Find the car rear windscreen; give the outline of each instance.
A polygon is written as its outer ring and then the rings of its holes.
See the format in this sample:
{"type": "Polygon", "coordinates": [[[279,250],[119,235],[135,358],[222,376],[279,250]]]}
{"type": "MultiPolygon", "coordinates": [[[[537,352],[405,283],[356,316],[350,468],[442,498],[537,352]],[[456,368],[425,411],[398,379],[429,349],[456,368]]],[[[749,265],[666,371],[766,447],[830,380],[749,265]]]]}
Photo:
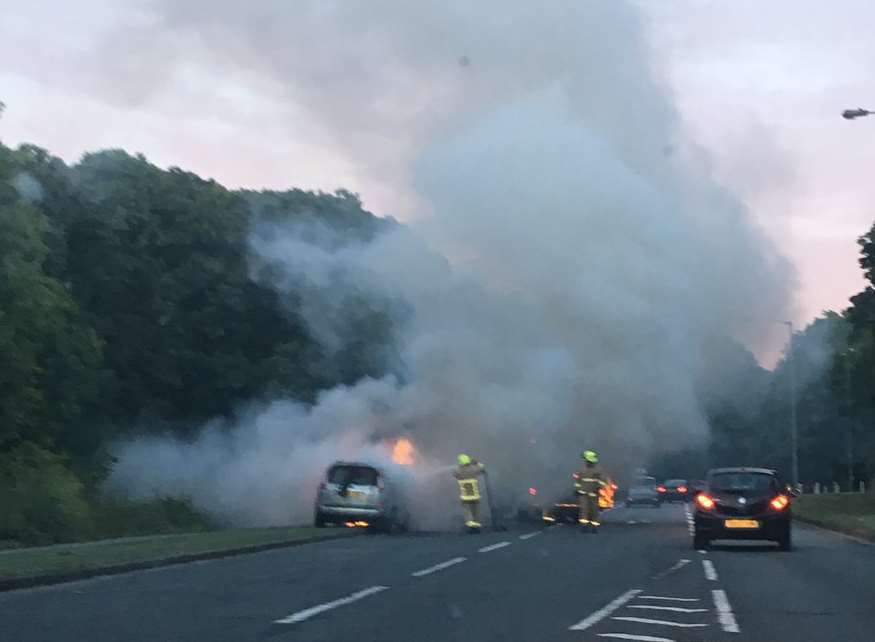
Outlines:
{"type": "Polygon", "coordinates": [[[683,485],[686,485],[686,480],[680,479],[672,479],[667,481],[666,480],[665,485],[671,487],[675,487],[683,485]]]}
{"type": "Polygon", "coordinates": [[[649,477],[639,478],[634,482],[633,487],[642,488],[640,487],[648,488],[652,488],[656,486],[656,482],[655,478],[649,477]]]}
{"type": "Polygon", "coordinates": [[[336,466],[331,468],[328,474],[328,481],[335,484],[348,485],[352,484],[373,486],[377,485],[378,473],[376,469],[366,466],[336,466]]]}
{"type": "Polygon", "coordinates": [[[710,489],[714,491],[731,492],[760,491],[766,491],[774,487],[774,476],[760,473],[720,473],[710,477],[709,482],[710,489]]]}

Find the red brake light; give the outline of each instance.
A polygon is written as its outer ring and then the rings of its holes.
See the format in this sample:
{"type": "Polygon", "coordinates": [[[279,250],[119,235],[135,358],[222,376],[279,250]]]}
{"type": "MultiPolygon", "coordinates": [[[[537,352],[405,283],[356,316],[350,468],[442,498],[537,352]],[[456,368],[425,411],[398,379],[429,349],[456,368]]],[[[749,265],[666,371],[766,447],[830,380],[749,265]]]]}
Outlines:
{"type": "Polygon", "coordinates": [[[706,510],[710,510],[714,508],[715,504],[714,500],[704,493],[701,493],[696,496],[696,502],[702,509],[706,510]]]}
{"type": "Polygon", "coordinates": [[[687,487],[682,485],[678,487],[678,492],[682,493],[686,493],[688,490],[688,488],[687,487]]]}
{"type": "Polygon", "coordinates": [[[664,493],[668,491],[667,490],[665,486],[659,485],[661,486],[657,486],[656,490],[660,493],[664,493]]]}
{"type": "Polygon", "coordinates": [[[779,495],[770,501],[770,505],[773,509],[779,511],[785,509],[789,504],[789,498],[784,495],[779,495]]]}
{"type": "Polygon", "coordinates": [[[532,487],[531,486],[528,490],[528,493],[532,496],[536,496],[538,491],[537,490],[536,488],[532,487]]]}

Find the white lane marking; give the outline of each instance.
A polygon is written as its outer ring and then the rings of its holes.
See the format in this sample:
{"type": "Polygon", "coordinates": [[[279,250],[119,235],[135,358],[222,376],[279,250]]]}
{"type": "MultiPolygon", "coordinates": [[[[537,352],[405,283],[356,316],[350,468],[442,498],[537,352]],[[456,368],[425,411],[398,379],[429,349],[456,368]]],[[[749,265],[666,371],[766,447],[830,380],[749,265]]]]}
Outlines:
{"type": "Polygon", "coordinates": [[[412,576],[417,577],[422,577],[466,561],[467,558],[463,557],[458,557],[438,564],[434,566],[411,573],[412,576]]]}
{"type": "Polygon", "coordinates": [[[664,571],[652,577],[652,579],[657,580],[662,579],[673,572],[678,570],[691,562],[689,559],[681,559],[671,567],[664,571]]]}
{"type": "Polygon", "coordinates": [[[641,589],[632,589],[619,596],[602,608],[594,612],[578,623],[570,627],[569,630],[584,630],[594,625],[612,613],[642,592],[641,589]]]}
{"type": "Polygon", "coordinates": [[[639,599],[660,600],[670,601],[689,602],[696,602],[701,601],[697,598],[681,598],[677,597],[661,596],[643,595],[638,597],[639,599]]]}
{"type": "Polygon", "coordinates": [[[684,504],[684,508],[685,518],[687,523],[688,531],[690,535],[695,535],[695,528],[694,519],[689,507],[687,504],[684,504]]]}
{"type": "Polygon", "coordinates": [[[723,630],[732,633],[739,633],[740,629],[733,612],[727,596],[724,590],[712,590],[712,595],[715,606],[718,613],[718,620],[723,630]]]}
{"type": "Polygon", "coordinates": [[[651,636],[620,633],[604,633],[600,634],[596,634],[600,637],[637,641],[642,642],[675,642],[675,640],[667,638],[651,636]]]}
{"type": "Polygon", "coordinates": [[[703,559],[702,561],[704,573],[707,580],[712,581],[717,581],[718,579],[717,573],[715,568],[712,562],[707,559],[703,559]]]}
{"type": "Polygon", "coordinates": [[[653,605],[631,605],[626,608],[635,609],[644,609],[665,611],[685,613],[694,613],[707,612],[708,609],[665,606],[653,605]]]}
{"type": "Polygon", "coordinates": [[[388,589],[388,586],[374,586],[354,593],[346,597],[322,604],[297,612],[285,618],[274,620],[278,624],[294,624],[308,619],[323,612],[357,601],[366,597],[388,589]]]}
{"type": "Polygon", "coordinates": [[[519,537],[520,540],[526,540],[538,535],[542,533],[542,531],[538,531],[530,533],[521,535],[519,537]]]}
{"type": "Polygon", "coordinates": [[[512,543],[508,541],[503,541],[495,544],[483,547],[477,550],[481,553],[486,553],[495,550],[508,546],[512,543]]]}
{"type": "Polygon", "coordinates": [[[667,626],[685,628],[696,628],[709,626],[707,624],[701,623],[685,623],[670,621],[635,617],[619,616],[615,616],[610,619],[615,620],[667,626]]]}
{"type": "Polygon", "coordinates": [[[702,550],[701,549],[697,551],[699,554],[704,555],[708,552],[704,550],[702,550]]]}

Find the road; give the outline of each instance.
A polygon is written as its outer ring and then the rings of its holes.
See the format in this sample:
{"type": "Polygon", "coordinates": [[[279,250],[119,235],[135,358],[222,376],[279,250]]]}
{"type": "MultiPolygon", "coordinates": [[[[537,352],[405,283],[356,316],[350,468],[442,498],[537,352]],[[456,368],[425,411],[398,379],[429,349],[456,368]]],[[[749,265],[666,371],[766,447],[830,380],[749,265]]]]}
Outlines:
{"type": "Polygon", "coordinates": [[[875,547],[798,523],[795,528],[796,551],[784,554],[768,546],[736,544],[704,552],[692,551],[684,507],[672,505],[659,508],[618,508],[608,513],[601,534],[587,536],[568,526],[522,529],[476,536],[453,534],[360,537],[41,588],[0,593],[0,639],[19,642],[48,642],[73,640],[134,642],[317,641],[586,641],[590,640],[796,642],[818,641],[867,642],[875,641],[875,547]]]}

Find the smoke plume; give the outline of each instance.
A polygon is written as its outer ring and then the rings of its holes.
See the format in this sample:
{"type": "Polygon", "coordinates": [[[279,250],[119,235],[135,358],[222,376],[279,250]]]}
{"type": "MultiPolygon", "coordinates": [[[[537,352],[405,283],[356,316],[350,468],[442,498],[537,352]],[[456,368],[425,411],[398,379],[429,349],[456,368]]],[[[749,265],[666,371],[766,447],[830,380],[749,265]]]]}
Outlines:
{"type": "MultiPolygon", "coordinates": [[[[670,94],[651,65],[642,24],[632,3],[560,1],[543,8],[527,2],[378,2],[260,3],[254,8],[228,2],[159,3],[149,28],[158,39],[193,34],[211,64],[289,98],[357,162],[409,193],[417,209],[369,243],[320,243],[321,231],[301,224],[252,233],[253,279],[264,261],[281,268],[270,285],[290,295],[309,282],[301,309],[314,332],[329,348],[349,339],[336,312],[351,295],[373,302],[402,301],[405,312],[395,320],[399,375],[324,392],[312,408],[287,400],[244,410],[231,426],[207,426],[194,444],[155,439],[122,445],[114,481],[136,492],[179,492],[241,524],[301,522],[310,517],[314,489],[325,466],[338,457],[387,462],[393,438],[408,435],[418,448],[417,489],[439,489],[456,452],[469,452],[488,463],[498,484],[510,494],[534,484],[556,494],[565,488],[581,449],[597,449],[608,469],[620,476],[664,449],[701,442],[709,431],[695,390],[704,375],[722,366],[708,360],[707,345],[726,335],[754,339],[790,306],[792,271],[752,224],[743,203],[709,178],[707,155],[684,137],[670,94]]],[[[422,502],[430,512],[440,505],[433,497],[422,502]]]]}

